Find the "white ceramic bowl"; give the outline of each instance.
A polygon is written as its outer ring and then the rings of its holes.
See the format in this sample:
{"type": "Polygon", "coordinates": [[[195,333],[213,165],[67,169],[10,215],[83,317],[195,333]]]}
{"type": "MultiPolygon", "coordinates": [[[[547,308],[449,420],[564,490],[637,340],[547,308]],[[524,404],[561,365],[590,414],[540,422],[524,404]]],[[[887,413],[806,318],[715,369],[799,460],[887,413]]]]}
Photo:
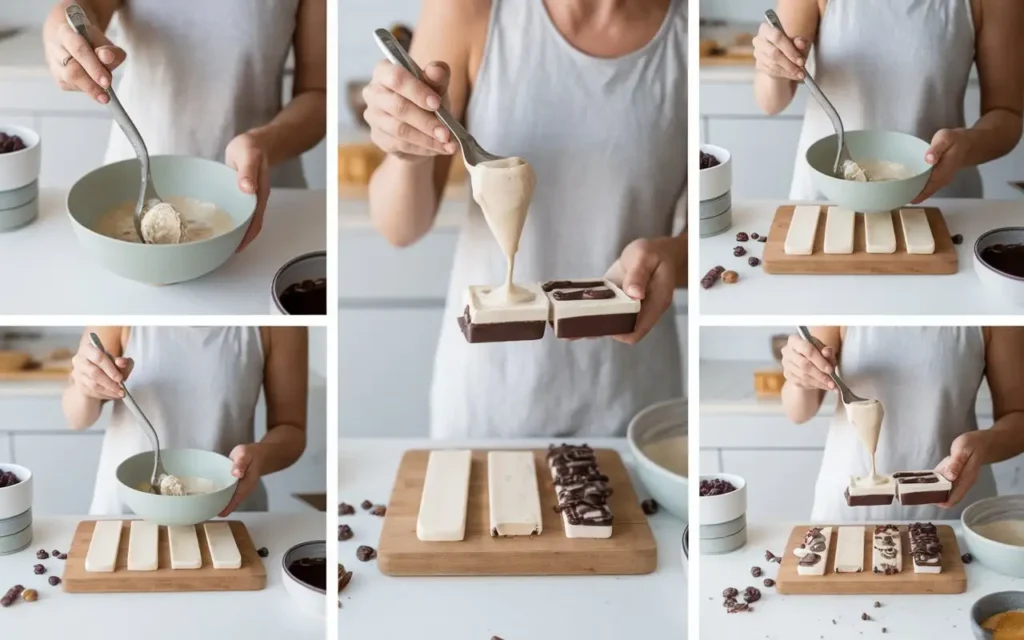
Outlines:
{"type": "Polygon", "coordinates": [[[161,449],[161,459],[166,473],[181,477],[198,477],[210,480],[218,489],[210,493],[200,495],[174,496],[160,495],[138,490],[139,485],[149,482],[153,464],[153,453],[149,451],[134,455],[122,461],[116,470],[119,498],[134,514],[147,521],[162,525],[189,525],[198,524],[216,517],[226,507],[234,493],[238,480],[231,475],[232,461],[219,453],[193,449],[161,449]]]}
{"type": "Polygon", "coordinates": [[[1024,244],[1024,227],[1005,227],[988,231],[982,234],[975,243],[973,260],[975,273],[984,286],[998,299],[1007,301],[1024,308],[1024,278],[1005,273],[989,265],[981,256],[982,251],[994,245],[1001,244],[1005,245],[1024,244]]]}
{"type": "Polygon", "coordinates": [[[668,437],[678,435],[687,435],[687,400],[680,399],[661,402],[646,408],[634,417],[627,428],[627,438],[636,466],[637,474],[648,491],[660,506],[670,513],[683,520],[687,520],[687,493],[688,481],[686,477],[673,472],[658,465],[645,454],[642,447],[649,443],[668,437]]]}
{"type": "Polygon", "coordinates": [[[21,137],[27,148],[14,152],[0,154],[0,192],[10,191],[25,187],[36,181],[39,177],[41,165],[41,151],[42,147],[40,137],[36,132],[24,127],[4,124],[0,123],[0,132],[21,137]]]}
{"type": "Polygon", "coordinates": [[[6,519],[21,515],[30,510],[32,506],[33,496],[33,476],[27,468],[13,464],[1,463],[0,469],[14,473],[21,480],[18,484],[0,489],[0,519],[6,519]]]}
{"type": "Polygon", "coordinates": [[[715,496],[703,496],[699,498],[700,526],[716,525],[731,522],[745,515],[747,503],[746,498],[746,482],[742,477],[731,474],[707,474],[700,476],[700,480],[721,479],[730,483],[737,489],[732,492],[715,496]]]}
{"type": "Polygon", "coordinates": [[[969,551],[980,564],[995,572],[1014,577],[1024,577],[1024,547],[1007,544],[986,538],[975,530],[976,526],[1003,520],[1024,520],[1024,495],[1007,495],[983,499],[967,507],[963,512],[961,518],[964,540],[969,551]]]}
{"type": "Polygon", "coordinates": [[[720,165],[699,171],[699,198],[701,202],[713,200],[731,191],[732,181],[732,166],[731,155],[726,149],[712,145],[701,145],[700,150],[707,154],[713,155],[719,161],[720,165]]]}
{"type": "Polygon", "coordinates": [[[292,285],[307,280],[315,280],[321,278],[326,278],[327,266],[326,251],[318,251],[305,254],[292,259],[278,270],[273,279],[271,286],[271,314],[276,315],[290,315],[281,304],[280,297],[285,290],[292,285]]]}
{"type": "MultiPolygon", "coordinates": [[[[292,547],[283,555],[281,568],[282,580],[286,590],[302,611],[310,615],[323,617],[326,612],[326,591],[311,586],[297,579],[288,569],[291,563],[302,558],[326,557],[326,544],[324,540],[303,542],[292,547]]],[[[327,568],[327,580],[332,579],[331,571],[327,568]]]]}

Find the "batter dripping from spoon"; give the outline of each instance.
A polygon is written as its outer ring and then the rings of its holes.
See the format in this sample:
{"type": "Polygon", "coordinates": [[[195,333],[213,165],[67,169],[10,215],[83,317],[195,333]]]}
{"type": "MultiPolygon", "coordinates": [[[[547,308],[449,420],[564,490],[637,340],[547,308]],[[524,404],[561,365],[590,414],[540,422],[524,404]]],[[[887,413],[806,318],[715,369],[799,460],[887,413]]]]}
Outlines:
{"type": "Polygon", "coordinates": [[[881,484],[885,479],[876,473],[875,456],[879,436],[884,414],[883,406],[878,400],[870,399],[851,403],[845,405],[847,419],[856,430],[858,435],[865,447],[869,451],[871,462],[871,472],[867,482],[874,485],[881,484]]]}

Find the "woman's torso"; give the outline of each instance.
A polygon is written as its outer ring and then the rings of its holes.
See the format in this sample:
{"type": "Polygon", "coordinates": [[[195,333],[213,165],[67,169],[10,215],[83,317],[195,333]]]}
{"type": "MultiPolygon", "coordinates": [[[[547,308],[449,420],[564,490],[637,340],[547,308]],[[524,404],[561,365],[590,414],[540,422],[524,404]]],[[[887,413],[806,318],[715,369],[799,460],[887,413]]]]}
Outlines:
{"type": "MultiPolygon", "coordinates": [[[[978,428],[975,412],[978,390],[985,371],[985,340],[982,329],[975,327],[848,327],[842,344],[840,370],[844,380],[858,396],[880,400],[884,409],[884,418],[876,453],[877,473],[934,469],[949,453],[953,440],[960,435],[978,428]]],[[[847,507],[843,495],[851,475],[864,476],[870,474],[870,457],[840,406],[831,422],[820,472],[816,485],[812,519],[817,522],[928,520],[957,518],[962,510],[973,501],[996,494],[995,481],[990,467],[983,468],[974,487],[960,504],[947,511],[931,505],[904,507],[895,502],[889,507],[847,507]]]]}
{"type": "MultiPolygon", "coordinates": [[[[259,327],[131,327],[124,355],[134,359],[134,368],[126,384],[134,399],[157,431],[162,449],[192,448],[213,451],[227,456],[236,445],[254,442],[254,414],[263,383],[263,346],[259,327]]],[[[91,514],[112,515],[124,512],[117,494],[116,468],[125,458],[152,449],[147,437],[123,403],[115,401],[103,441],[91,514]]],[[[242,505],[245,510],[265,510],[267,505],[266,491],[261,485],[242,505]]]]}
{"type": "MultiPolygon", "coordinates": [[[[536,171],[537,185],[516,258],[516,281],[525,282],[602,276],[632,239],[671,235],[675,208],[686,187],[686,2],[674,0],[656,36],[642,49],[615,59],[595,59],[571,47],[552,23],[542,0],[494,0],[485,50],[466,116],[468,130],[493,154],[524,157],[536,171]]],[[[432,434],[436,437],[622,434],[629,417],[645,405],[682,394],[679,346],[671,309],[639,345],[630,347],[608,339],[569,341],[555,339],[550,332],[540,341],[467,345],[456,323],[466,286],[502,282],[506,261],[473,200],[458,242],[434,371],[431,405],[432,434]]]]}
{"type": "MultiPolygon", "coordinates": [[[[975,27],[970,0],[827,0],[813,51],[813,77],[839,113],[846,130],[868,129],[897,131],[911,134],[929,142],[939,129],[965,127],[964,99],[975,56],[975,27]]],[[[808,147],[818,140],[834,133],[830,120],[817,102],[809,97],[799,143],[790,197],[797,200],[822,200],[811,182],[811,173],[804,157],[808,147]]],[[[977,166],[961,169],[954,181],[938,192],[937,197],[982,197],[982,184],[977,166]]]]}
{"type": "MultiPolygon", "coordinates": [[[[116,43],[128,53],[122,77],[116,87],[118,97],[140,131],[150,153],[191,155],[224,161],[226,145],[237,135],[268,122],[282,109],[282,87],[285,63],[292,43],[299,0],[191,0],[171,2],[164,0],[125,0],[117,16],[120,27],[116,43]]],[[[300,160],[295,157],[271,169],[271,184],[276,187],[306,187],[300,160]]],[[[120,128],[113,124],[106,163],[135,157],[134,151],[120,128]]]]}

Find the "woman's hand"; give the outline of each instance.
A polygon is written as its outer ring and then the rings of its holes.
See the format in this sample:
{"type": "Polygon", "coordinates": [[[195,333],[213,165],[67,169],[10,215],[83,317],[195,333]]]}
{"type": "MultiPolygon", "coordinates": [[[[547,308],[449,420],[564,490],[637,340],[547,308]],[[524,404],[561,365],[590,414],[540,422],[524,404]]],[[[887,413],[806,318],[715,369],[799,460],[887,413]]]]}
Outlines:
{"type": "Polygon", "coordinates": [[[233,463],[231,473],[238,481],[235,491],[229,503],[218,516],[225,517],[234,511],[257,486],[263,472],[263,450],[262,445],[255,443],[251,444],[239,445],[233,448],[229,455],[233,463]]]}
{"type": "Polygon", "coordinates": [[[933,136],[930,147],[926,152],[925,159],[933,167],[928,181],[922,191],[912,203],[917,205],[932,196],[940,189],[950,183],[955,177],[959,169],[963,167],[968,156],[970,145],[969,137],[965,129],[941,129],[933,136]]]}
{"type": "Polygon", "coordinates": [[[802,81],[805,76],[805,67],[809,44],[803,37],[797,37],[792,41],[777,29],[766,23],[762,23],[757,34],[752,41],[754,49],[755,66],[757,70],[773,78],[796,81],[802,81]]]}
{"type": "Polygon", "coordinates": [[[986,451],[988,442],[987,434],[979,429],[959,435],[952,443],[950,454],[940,462],[935,471],[950,481],[953,485],[949,500],[937,506],[943,508],[950,508],[960,502],[975,483],[987,457],[986,451]]]}
{"type": "Polygon", "coordinates": [[[449,105],[446,93],[450,77],[450,70],[444,62],[431,62],[423,71],[430,83],[420,82],[402,67],[383,60],[376,66],[371,83],[364,88],[363,93],[367,108],[362,117],[371,126],[371,140],[385,152],[406,160],[421,161],[437,155],[449,155],[455,152],[457,145],[451,138],[451,134],[434,113],[440,105],[449,105]]]}
{"type": "Polygon", "coordinates": [[[72,360],[71,380],[76,389],[89,398],[102,401],[120,399],[124,397],[124,392],[119,385],[130,377],[134,364],[132,358],[117,357],[113,361],[97,348],[87,341],[83,341],[72,360]]]}
{"type": "Polygon", "coordinates": [[[835,386],[829,375],[836,366],[835,352],[829,345],[820,351],[809,342],[798,336],[792,335],[781,351],[782,357],[783,372],[786,380],[803,389],[810,390],[833,390],[835,386]]]}
{"type": "Polygon", "coordinates": [[[90,41],[98,45],[94,49],[86,40],[67,24],[63,24],[53,29],[44,30],[44,52],[49,70],[61,89],[67,91],[81,91],[90,95],[93,99],[102,104],[109,102],[105,89],[112,85],[112,72],[126,60],[126,52],[112,43],[101,30],[93,25],[87,27],[90,41]]]}
{"type": "Polygon", "coordinates": [[[262,228],[264,215],[270,193],[269,164],[267,154],[263,149],[257,136],[250,133],[244,133],[234,138],[227,146],[225,154],[225,161],[228,166],[237,171],[238,187],[244,193],[257,195],[257,205],[250,225],[237,250],[241,253],[258,235],[262,228]]]}
{"type": "Polygon", "coordinates": [[[672,306],[676,283],[676,262],[680,238],[637,239],[626,246],[620,257],[609,269],[605,277],[619,285],[629,298],[642,301],[635,327],[632,333],[612,337],[617,341],[632,345],[640,341],[655,325],[661,316],[672,306]]]}

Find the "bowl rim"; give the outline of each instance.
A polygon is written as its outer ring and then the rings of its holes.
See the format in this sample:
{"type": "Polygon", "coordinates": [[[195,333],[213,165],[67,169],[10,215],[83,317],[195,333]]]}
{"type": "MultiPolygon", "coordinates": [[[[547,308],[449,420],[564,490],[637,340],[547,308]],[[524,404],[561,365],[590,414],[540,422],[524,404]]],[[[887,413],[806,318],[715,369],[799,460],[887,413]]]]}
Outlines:
{"type": "Polygon", "coordinates": [[[21,125],[17,125],[0,123],[0,131],[10,135],[11,130],[15,132],[14,134],[21,138],[26,144],[25,148],[17,151],[0,154],[0,158],[13,158],[23,153],[26,154],[40,146],[42,141],[42,136],[35,130],[21,125]],[[27,144],[24,137],[28,137],[34,142],[31,144],[27,144]]]}
{"type": "MultiPolygon", "coordinates": [[[[986,594],[980,597],[973,602],[970,609],[970,619],[972,624],[979,630],[987,636],[984,637],[991,638],[993,634],[982,627],[983,620],[978,620],[978,613],[977,609],[982,601],[989,598],[994,598],[1004,596],[1011,594],[1018,594],[1024,597],[1024,591],[1016,590],[1005,590],[986,594]]],[[[1010,609],[1005,609],[999,613],[1012,610],[1010,609]]]]}
{"type": "MultiPolygon", "coordinates": [[[[681,480],[684,484],[688,484],[689,480],[688,476],[683,476],[662,467],[649,458],[636,443],[636,425],[642,417],[657,410],[673,404],[682,404],[688,409],[688,400],[684,398],[676,398],[668,400],[661,401],[645,407],[632,418],[627,428],[626,440],[635,459],[643,461],[647,467],[653,468],[657,474],[677,482],[681,480]]],[[[688,424],[683,423],[684,431],[688,437],[688,424]]],[[[687,457],[689,457],[689,445],[687,441],[687,457]]]]}
{"type": "MultiPolygon", "coordinates": [[[[179,499],[183,497],[188,498],[197,498],[211,495],[219,493],[229,488],[233,489],[237,486],[239,479],[233,476],[229,484],[211,492],[193,496],[167,496],[142,491],[121,481],[119,472],[122,466],[130,459],[143,454],[152,453],[152,451],[142,451],[131,455],[121,460],[115,468],[115,479],[119,486],[125,489],[142,495],[163,497],[179,499]]],[[[218,452],[194,448],[161,448],[161,454],[171,451],[180,452],[200,452],[204,454],[210,454],[218,456],[233,464],[229,457],[218,452]]]]}
{"type": "Polygon", "coordinates": [[[735,474],[723,473],[711,473],[707,474],[702,474],[698,477],[698,481],[705,479],[721,479],[729,481],[736,487],[735,491],[714,496],[697,496],[701,500],[726,498],[732,496],[741,492],[745,492],[746,488],[746,480],[741,476],[735,474]],[[734,482],[735,479],[739,482],[734,482]]]}
{"type": "Polygon", "coordinates": [[[0,470],[8,471],[12,471],[19,477],[19,481],[17,484],[6,487],[0,488],[0,495],[2,495],[4,491],[18,487],[27,483],[32,479],[33,475],[30,469],[21,465],[10,463],[0,463],[0,470]],[[24,473],[24,478],[21,474],[24,473]]]}
{"type": "MultiPolygon", "coordinates": [[[[804,152],[803,159],[810,170],[819,175],[830,179],[857,185],[877,185],[881,184],[892,185],[898,185],[919,179],[923,176],[930,174],[935,165],[929,166],[924,170],[904,179],[879,182],[860,182],[839,178],[832,174],[820,171],[810,162],[809,155],[812,148],[830,138],[837,138],[839,134],[831,133],[811,143],[804,152]]],[[[928,142],[914,135],[903,132],[884,130],[857,129],[844,131],[844,135],[849,136],[850,134],[865,133],[883,134],[913,139],[925,145],[925,150],[930,146],[928,142]]],[[[851,187],[860,189],[864,187],[851,187]]]]}
{"type": "MultiPolygon", "coordinates": [[[[293,583],[317,594],[326,595],[326,591],[312,586],[300,580],[289,571],[287,562],[288,556],[299,548],[303,546],[314,544],[324,544],[326,549],[326,540],[309,540],[297,543],[284,552],[281,559],[281,567],[283,572],[293,583]]],[[[325,569],[326,567],[326,557],[325,559],[325,569]]]]}
{"type": "MultiPolygon", "coordinates": [[[[279,268],[271,280],[270,287],[270,293],[276,309],[283,315],[291,315],[282,307],[277,290],[277,285],[282,275],[289,269],[299,263],[314,258],[320,258],[327,259],[327,250],[318,250],[299,255],[291,259],[279,268]]],[[[325,268],[325,279],[327,278],[325,268]]]]}
{"type": "Polygon", "coordinates": [[[975,242],[973,250],[976,263],[983,266],[996,275],[1011,281],[1024,282],[1024,277],[1009,274],[996,268],[989,263],[982,257],[980,246],[983,240],[995,234],[1013,231],[1018,231],[1024,233],[1024,227],[1016,226],[991,229],[982,233],[975,242]]]}
{"type": "MultiPolygon", "coordinates": [[[[131,242],[104,235],[79,221],[72,212],[71,201],[71,195],[75,189],[86,177],[113,165],[122,163],[137,162],[136,158],[128,158],[99,166],[87,172],[81,176],[69,187],[64,201],[66,211],[73,224],[92,235],[106,241],[110,241],[126,245],[147,247],[147,250],[180,251],[182,247],[200,246],[217,241],[226,236],[237,232],[244,227],[247,231],[255,215],[258,204],[258,195],[241,192],[245,196],[252,199],[252,209],[242,221],[234,226],[229,231],[200,240],[176,244],[156,244],[131,242]]],[[[180,158],[203,163],[211,164],[230,169],[226,164],[212,159],[180,154],[161,154],[149,156],[151,160],[166,158],[180,158]]]]}
{"type": "Polygon", "coordinates": [[[1005,550],[1015,550],[1019,551],[1024,550],[1024,547],[1008,544],[991,539],[976,531],[973,526],[968,524],[966,519],[972,510],[980,509],[981,505],[994,502],[1010,497],[1022,497],[1019,495],[999,495],[981,499],[967,506],[961,514],[960,521],[966,537],[967,532],[985,541],[985,542],[997,546],[994,548],[1005,550]]]}

